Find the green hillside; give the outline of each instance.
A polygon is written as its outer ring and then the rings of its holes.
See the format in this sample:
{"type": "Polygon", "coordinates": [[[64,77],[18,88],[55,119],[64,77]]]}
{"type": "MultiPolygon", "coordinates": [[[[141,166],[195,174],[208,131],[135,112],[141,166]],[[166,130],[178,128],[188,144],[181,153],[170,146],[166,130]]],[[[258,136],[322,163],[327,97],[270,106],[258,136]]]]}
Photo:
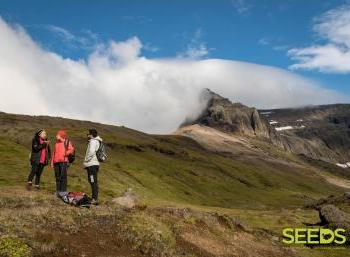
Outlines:
{"type": "Polygon", "coordinates": [[[89,256],[121,256],[125,257],[162,256],[212,257],[217,256],[277,257],[312,256],[346,256],[346,250],[332,251],[304,249],[285,250],[279,242],[283,227],[303,227],[305,223],[316,223],[320,220],[316,211],[303,208],[306,203],[331,194],[342,194],[345,189],[329,183],[321,174],[326,174],[329,166],[311,162],[308,164],[298,157],[279,151],[263,142],[255,142],[256,147],[270,154],[271,158],[241,154],[215,153],[207,150],[191,139],[181,136],[149,135],[126,128],[52,117],[34,117],[0,113],[0,256],[12,257],[33,256],[89,256]],[[29,169],[29,155],[32,136],[40,128],[46,128],[53,145],[55,132],[60,129],[66,129],[77,150],[77,161],[70,167],[68,179],[68,190],[90,192],[85,171],[81,164],[85,151],[87,129],[92,127],[98,130],[108,146],[109,159],[102,166],[99,176],[101,204],[90,209],[80,209],[66,205],[54,196],[54,171],[48,167],[44,170],[42,190],[29,192],[24,189],[29,169]],[[114,205],[112,199],[119,196],[130,187],[141,197],[141,202],[133,209],[125,209],[114,205]],[[82,243],[75,243],[79,237],[82,243]]]}
{"type": "MultiPolygon", "coordinates": [[[[117,196],[127,189],[131,187],[143,197],[145,201],[152,203],[159,202],[167,203],[172,202],[231,208],[237,207],[244,208],[260,208],[285,206],[287,201],[289,206],[300,205],[310,198],[316,198],[342,191],[321,178],[307,167],[297,169],[293,166],[282,163],[271,163],[258,158],[252,161],[248,158],[234,158],[222,154],[209,152],[189,138],[177,136],[161,136],[149,135],[122,127],[109,126],[87,122],[45,117],[35,117],[1,114],[0,119],[0,151],[1,155],[0,170],[0,186],[24,186],[29,169],[28,157],[30,150],[30,142],[35,131],[41,128],[46,128],[53,145],[55,132],[60,129],[66,129],[77,150],[77,160],[71,167],[69,171],[69,186],[70,190],[90,191],[86,178],[86,173],[81,164],[85,152],[86,142],[85,136],[88,128],[94,127],[98,130],[108,146],[109,160],[102,166],[100,174],[101,199],[109,199],[117,196]]],[[[43,189],[53,193],[54,187],[54,178],[52,169],[48,166],[43,173],[43,189]]]]}

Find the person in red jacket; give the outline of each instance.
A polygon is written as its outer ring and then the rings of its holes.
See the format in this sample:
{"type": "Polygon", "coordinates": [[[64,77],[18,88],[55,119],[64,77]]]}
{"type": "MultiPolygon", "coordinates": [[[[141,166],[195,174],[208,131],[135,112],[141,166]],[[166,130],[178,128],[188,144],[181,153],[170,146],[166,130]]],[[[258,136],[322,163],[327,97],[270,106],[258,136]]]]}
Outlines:
{"type": "Polygon", "coordinates": [[[74,148],[67,135],[65,131],[61,130],[57,132],[56,138],[57,140],[55,144],[52,159],[51,165],[54,169],[55,171],[56,185],[56,193],[62,192],[66,192],[67,190],[67,171],[69,162],[68,157],[69,156],[74,153],[74,148]]]}

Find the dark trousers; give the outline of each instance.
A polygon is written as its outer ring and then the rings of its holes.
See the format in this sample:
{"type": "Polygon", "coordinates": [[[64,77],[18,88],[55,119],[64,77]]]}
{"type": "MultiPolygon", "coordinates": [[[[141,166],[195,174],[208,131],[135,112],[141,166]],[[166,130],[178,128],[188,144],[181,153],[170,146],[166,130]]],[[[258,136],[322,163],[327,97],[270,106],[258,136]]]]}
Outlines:
{"type": "Polygon", "coordinates": [[[40,180],[42,172],[43,172],[44,166],[43,164],[32,164],[32,165],[30,173],[28,177],[28,182],[32,182],[35,176],[35,185],[39,185],[40,184],[40,180]]]}
{"type": "Polygon", "coordinates": [[[88,177],[88,180],[91,186],[92,192],[92,198],[96,200],[98,199],[98,184],[97,175],[99,170],[99,166],[98,165],[94,165],[86,168],[88,177]]]}
{"type": "Polygon", "coordinates": [[[67,174],[68,164],[63,162],[59,163],[55,163],[54,166],[56,182],[56,192],[66,192],[67,190],[67,174]]]}

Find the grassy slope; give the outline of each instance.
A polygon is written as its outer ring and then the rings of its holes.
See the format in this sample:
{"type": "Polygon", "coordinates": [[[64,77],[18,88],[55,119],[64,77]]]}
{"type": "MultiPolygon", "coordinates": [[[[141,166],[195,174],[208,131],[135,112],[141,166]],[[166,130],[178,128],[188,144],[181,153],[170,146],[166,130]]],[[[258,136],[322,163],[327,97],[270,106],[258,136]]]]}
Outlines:
{"type": "Polygon", "coordinates": [[[258,252],[260,257],[295,257],[293,252],[272,241],[272,237],[268,232],[252,230],[240,220],[235,217],[217,212],[205,212],[183,208],[166,208],[162,207],[141,209],[125,210],[108,201],[102,205],[88,209],[68,206],[51,195],[44,192],[28,192],[19,188],[3,189],[0,193],[0,257],[28,257],[32,254],[37,257],[57,256],[86,257],[108,256],[139,257],[145,256],[190,257],[241,256],[250,257],[257,256],[258,252]],[[21,195],[21,197],[13,198],[13,193],[21,195]]]}
{"type": "MultiPolygon", "coordinates": [[[[81,165],[86,143],[84,138],[86,133],[86,129],[90,127],[97,127],[109,147],[109,161],[102,166],[100,174],[101,195],[102,199],[107,199],[118,195],[127,188],[131,187],[149,202],[175,202],[231,208],[233,207],[260,208],[286,206],[286,202],[290,206],[303,204],[308,197],[314,198],[339,192],[340,189],[330,185],[306,168],[296,170],[286,165],[269,163],[257,159],[253,162],[248,159],[235,159],[206,151],[191,139],[175,136],[154,136],[145,134],[125,128],[115,127],[57,118],[16,116],[2,114],[0,126],[0,151],[1,155],[0,170],[0,185],[5,186],[24,184],[29,169],[28,158],[31,137],[36,129],[44,127],[52,137],[58,129],[63,128],[67,130],[77,148],[77,159],[69,171],[69,189],[89,191],[85,172],[81,165]]],[[[46,168],[43,175],[44,189],[52,191],[54,187],[53,170],[46,168]]]]}
{"type": "MultiPolygon", "coordinates": [[[[140,195],[148,206],[157,206],[172,205],[178,207],[190,207],[204,211],[215,211],[241,217],[249,222],[254,228],[268,230],[278,237],[280,228],[291,226],[303,226],[302,222],[312,221],[317,222],[316,212],[295,210],[310,200],[332,194],[338,194],[344,190],[328,183],[308,166],[297,168],[284,162],[271,162],[262,158],[253,159],[243,156],[236,158],[207,151],[191,139],[178,136],[161,136],[149,135],[125,128],[57,118],[20,116],[0,113],[0,182],[0,187],[7,190],[13,188],[19,192],[18,187],[24,186],[29,169],[28,158],[31,137],[38,128],[46,128],[51,138],[59,128],[66,129],[77,149],[77,159],[69,171],[69,190],[90,192],[85,173],[81,165],[86,145],[85,135],[88,128],[95,127],[108,144],[109,160],[103,165],[99,176],[102,201],[107,202],[131,187],[140,195]],[[282,218],[289,215],[289,208],[293,213],[290,218],[282,218]]],[[[52,168],[46,168],[43,175],[43,189],[48,196],[54,189],[54,181],[52,168]]],[[[286,161],[294,162],[295,158],[279,153],[286,161]]],[[[313,251],[314,256],[322,256],[321,252],[313,251]]]]}

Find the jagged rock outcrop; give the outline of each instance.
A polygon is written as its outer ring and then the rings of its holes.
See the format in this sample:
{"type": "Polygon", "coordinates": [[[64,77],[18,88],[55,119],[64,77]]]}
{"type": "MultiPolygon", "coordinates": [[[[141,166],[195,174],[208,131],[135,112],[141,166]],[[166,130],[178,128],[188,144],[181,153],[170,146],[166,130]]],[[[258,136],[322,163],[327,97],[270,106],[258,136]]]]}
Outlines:
{"type": "Polygon", "coordinates": [[[345,104],[316,106],[288,109],[256,110],[256,108],[246,106],[240,103],[233,103],[228,99],[206,89],[203,94],[205,99],[208,99],[207,106],[202,113],[197,119],[185,122],[182,127],[196,124],[213,128],[220,131],[233,135],[255,137],[270,141],[272,144],[289,152],[309,158],[329,162],[334,164],[338,163],[346,165],[350,162],[350,104],[345,104]]]}
{"type": "Polygon", "coordinates": [[[349,244],[350,243],[349,239],[350,235],[350,214],[347,213],[341,210],[335,206],[333,205],[324,205],[319,208],[319,215],[321,222],[321,224],[328,228],[335,230],[336,229],[344,229],[345,231],[345,235],[347,239],[347,244],[349,244]]]}
{"type": "Polygon", "coordinates": [[[348,239],[347,243],[349,244],[350,234],[350,215],[348,206],[350,202],[350,193],[344,193],[343,195],[339,195],[335,196],[333,195],[326,198],[321,199],[306,206],[307,208],[311,208],[317,210],[319,214],[320,221],[318,225],[335,230],[339,228],[346,230],[346,236],[348,239]]]}
{"type": "Polygon", "coordinates": [[[347,212],[342,211],[338,208],[333,205],[329,204],[330,205],[326,205],[319,207],[319,213],[320,219],[322,224],[333,224],[335,225],[340,224],[349,223],[348,226],[350,226],[350,214],[346,213],[347,212]]]}
{"type": "Polygon", "coordinates": [[[268,123],[266,119],[261,117],[257,109],[255,108],[248,107],[240,103],[233,103],[228,99],[221,96],[207,89],[204,93],[209,100],[208,101],[207,107],[200,116],[200,117],[193,121],[187,122],[183,125],[199,124],[214,128],[227,133],[232,133],[241,135],[262,137],[269,138],[270,131],[268,123]]]}

